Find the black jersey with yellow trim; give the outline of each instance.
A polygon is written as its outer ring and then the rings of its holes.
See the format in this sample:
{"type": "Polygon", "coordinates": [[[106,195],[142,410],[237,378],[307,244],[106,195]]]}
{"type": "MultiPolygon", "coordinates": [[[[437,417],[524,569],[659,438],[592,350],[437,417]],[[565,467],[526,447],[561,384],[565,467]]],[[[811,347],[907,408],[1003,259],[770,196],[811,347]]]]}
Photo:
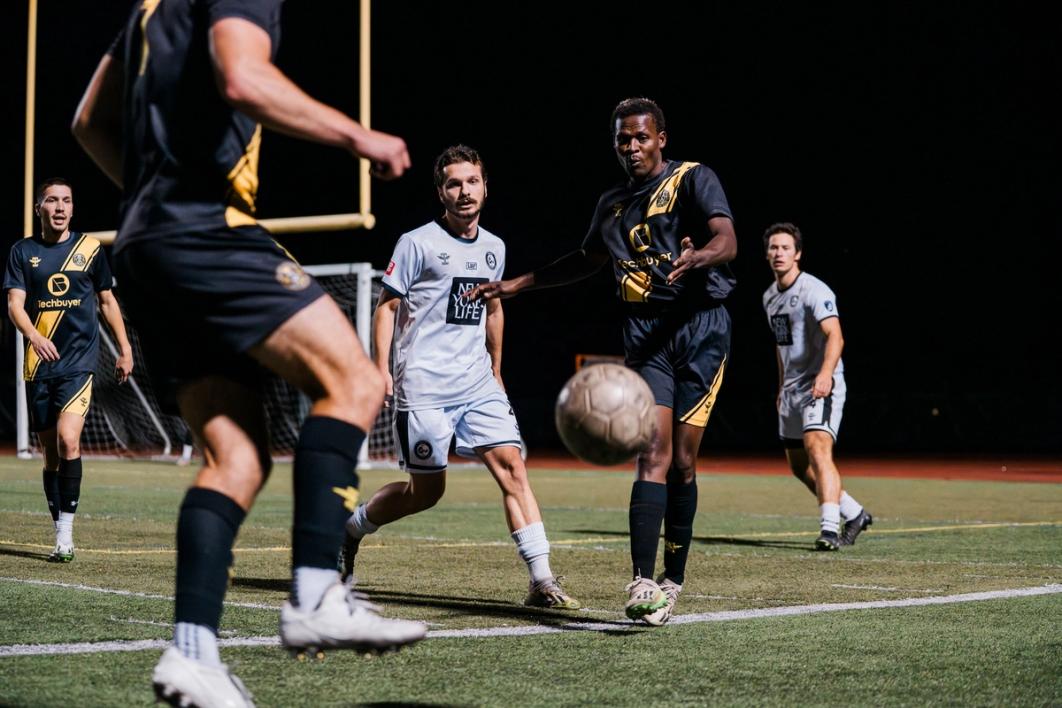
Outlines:
{"type": "Polygon", "coordinates": [[[268,33],[274,57],[280,38],[281,0],[143,0],[134,4],[130,17],[109,51],[124,68],[125,83],[123,184],[125,189],[116,251],[137,240],[193,229],[246,226],[255,223],[261,126],[226,103],[217,88],[209,51],[208,35],[212,24],[232,16],[253,23],[268,33]]]}
{"type": "Polygon", "coordinates": [[[663,170],[654,178],[638,184],[621,184],[604,193],[600,199],[589,231],[583,243],[584,251],[596,253],[607,253],[612,261],[619,298],[625,302],[642,304],[650,310],[664,310],[680,308],[701,309],[724,302],[736,285],[736,279],[726,265],[688,271],[674,284],[667,284],[667,277],[680,253],[681,240],[688,235],[698,249],[710,240],[709,219],[718,215],[733,219],[725,194],[717,177],[711,169],[699,163],[666,161],[663,170]]]}
{"type": "Polygon", "coordinates": [[[38,236],[22,239],[12,246],[5,271],[4,290],[20,289],[26,292],[25,309],[36,330],[53,342],[60,356],[58,361],[42,361],[27,341],[23,375],[26,380],[41,380],[94,371],[97,363],[99,338],[97,292],[112,288],[111,272],[99,241],[89,236],[71,231],[66,240],[50,244],[38,236]]]}

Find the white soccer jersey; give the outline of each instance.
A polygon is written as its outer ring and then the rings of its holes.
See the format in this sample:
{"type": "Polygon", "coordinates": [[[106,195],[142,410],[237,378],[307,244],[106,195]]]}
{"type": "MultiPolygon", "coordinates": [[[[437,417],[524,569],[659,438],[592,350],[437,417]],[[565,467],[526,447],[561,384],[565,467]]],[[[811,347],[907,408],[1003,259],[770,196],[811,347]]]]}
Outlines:
{"type": "MultiPolygon", "coordinates": [[[[777,344],[783,368],[783,388],[811,384],[821,369],[825,352],[826,338],[821,329],[820,323],[827,318],[839,316],[835,295],[824,282],[807,273],[801,272],[793,284],[781,292],[776,281],[763,294],[763,305],[777,344]]],[[[835,377],[843,375],[843,362],[839,360],[835,369],[835,377]]]]}
{"type": "Polygon", "coordinates": [[[384,286],[402,299],[396,317],[393,345],[393,369],[395,404],[398,410],[417,410],[455,405],[484,397],[487,392],[500,388],[493,376],[490,357],[486,349],[486,301],[467,302],[462,296],[478,284],[501,279],[504,270],[505,246],[503,241],[480,226],[476,239],[465,239],[453,236],[438,223],[433,221],[400,237],[383,280],[384,286]]]}

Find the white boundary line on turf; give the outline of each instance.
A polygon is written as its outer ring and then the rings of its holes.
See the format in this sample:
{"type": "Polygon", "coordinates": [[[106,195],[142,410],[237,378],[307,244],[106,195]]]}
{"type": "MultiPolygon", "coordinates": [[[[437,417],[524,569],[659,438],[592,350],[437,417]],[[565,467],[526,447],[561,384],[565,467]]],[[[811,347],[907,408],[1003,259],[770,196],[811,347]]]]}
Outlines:
{"type": "MultiPolygon", "coordinates": [[[[806,605],[679,615],[672,618],[670,624],[689,624],[731,621],[859,610],[916,607],[1057,594],[1062,593],[1062,583],[1049,585],[924,598],[806,605]]],[[[627,631],[644,627],[628,622],[571,622],[556,626],[496,627],[492,628],[430,631],[427,636],[431,639],[516,637],[564,633],[574,631],[627,631]]],[[[171,642],[167,640],[140,640],[69,644],[0,646],[0,657],[117,652],[167,648],[171,642]]],[[[248,637],[218,640],[221,647],[253,646],[279,646],[278,637],[248,637]]]]}
{"type": "MultiPolygon", "coordinates": [[[[159,600],[174,601],[174,596],[169,595],[153,594],[124,590],[97,587],[80,584],[0,576],[0,582],[8,582],[61,588],[115,595],[159,600]]],[[[224,605],[229,606],[253,609],[260,609],[277,611],[281,608],[275,605],[241,602],[225,601],[224,605]]]]}

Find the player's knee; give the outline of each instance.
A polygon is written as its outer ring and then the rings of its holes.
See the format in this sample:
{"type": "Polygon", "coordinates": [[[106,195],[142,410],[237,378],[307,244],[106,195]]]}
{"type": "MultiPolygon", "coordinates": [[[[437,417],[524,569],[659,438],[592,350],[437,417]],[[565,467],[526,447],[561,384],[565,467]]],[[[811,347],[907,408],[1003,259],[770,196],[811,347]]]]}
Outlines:
{"type": "Polygon", "coordinates": [[[367,410],[378,410],[382,405],[385,393],[384,379],[375,367],[371,366],[353,368],[335,381],[325,392],[325,396],[342,409],[349,410],[352,414],[357,415],[367,410]]]}
{"type": "Polygon", "coordinates": [[[244,492],[255,493],[264,483],[272,469],[272,461],[267,449],[251,444],[240,444],[229,446],[215,453],[214,471],[225,480],[226,486],[244,492]]]}
{"type": "Polygon", "coordinates": [[[80,456],[80,444],[79,435],[61,434],[57,437],[58,457],[62,459],[74,459],[80,456]]]}

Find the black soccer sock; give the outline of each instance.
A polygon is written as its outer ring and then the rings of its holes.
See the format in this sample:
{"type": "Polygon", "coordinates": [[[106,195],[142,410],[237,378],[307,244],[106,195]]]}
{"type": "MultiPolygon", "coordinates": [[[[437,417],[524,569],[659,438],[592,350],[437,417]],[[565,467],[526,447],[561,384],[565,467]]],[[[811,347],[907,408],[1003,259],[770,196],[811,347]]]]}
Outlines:
{"type": "Polygon", "coordinates": [[[667,485],[667,506],[665,516],[665,525],[664,576],[676,583],[682,584],[684,580],[684,573],[693,532],[693,523],[697,507],[698,490],[695,478],[688,484],[681,479],[669,479],[667,485]]]}
{"type": "Polygon", "coordinates": [[[219,492],[193,486],[186,494],[179,513],[177,528],[177,561],[175,621],[208,626],[217,632],[233,557],[231,548],[246,513],[233,499],[219,492]]]}
{"type": "Polygon", "coordinates": [[[297,445],[293,467],[294,517],[292,545],[292,567],[309,567],[335,570],[339,551],[344,539],[344,523],[357,506],[358,477],[355,471],[358,453],[367,434],[360,428],[333,418],[314,416],[305,419],[297,445]]]}
{"type": "Polygon", "coordinates": [[[43,486],[53,523],[58,521],[60,506],[60,495],[58,483],[58,470],[53,470],[43,469],[42,474],[43,486]]]}
{"type": "Polygon", "coordinates": [[[667,500],[667,485],[645,481],[636,481],[633,485],[630,503],[629,518],[631,553],[634,576],[653,579],[661,526],[664,517],[667,500]]]}
{"type": "Polygon", "coordinates": [[[59,512],[75,513],[79,502],[82,474],[82,462],[80,457],[71,460],[61,459],[57,474],[57,483],[59,495],[59,512]]]}

